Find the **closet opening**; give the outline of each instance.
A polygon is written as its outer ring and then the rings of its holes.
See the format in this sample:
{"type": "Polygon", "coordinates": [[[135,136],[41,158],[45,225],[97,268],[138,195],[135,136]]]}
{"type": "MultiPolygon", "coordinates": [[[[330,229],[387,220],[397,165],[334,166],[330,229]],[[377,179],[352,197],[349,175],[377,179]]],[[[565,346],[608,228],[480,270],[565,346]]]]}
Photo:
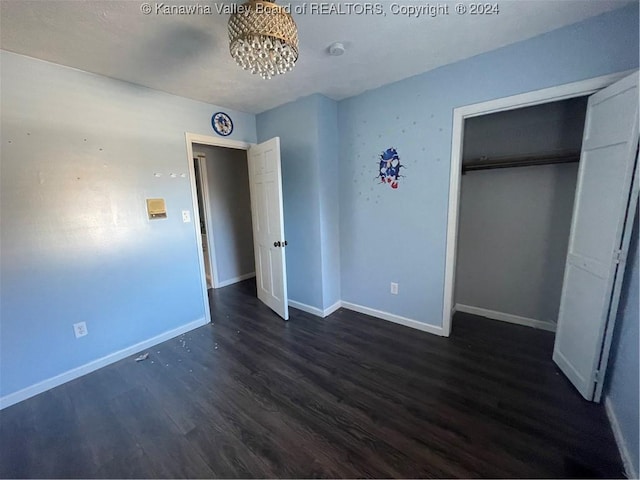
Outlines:
{"type": "MultiPolygon", "coordinates": [[[[555,331],[552,360],[586,400],[599,402],[602,394],[611,344],[638,199],[638,71],[604,76],[457,108],[453,112],[450,182],[445,269],[443,335],[450,336],[453,312],[472,311],[476,315],[555,331]],[[507,305],[516,303],[523,289],[528,293],[530,311],[547,311],[547,318],[536,318],[483,306],[461,304],[462,287],[459,278],[456,292],[456,278],[457,255],[464,256],[464,245],[458,250],[460,215],[461,192],[463,156],[467,129],[475,117],[500,118],[489,116],[498,113],[503,117],[496,128],[480,131],[482,146],[492,132],[520,132],[508,137],[506,144],[511,149],[523,143],[524,134],[539,149],[540,145],[559,145],[552,141],[554,133],[541,134],[549,124],[558,123],[559,131],[577,135],[583,131],[577,175],[547,176],[537,180],[529,178],[501,189],[497,182],[483,182],[474,189],[489,195],[467,203],[476,226],[466,240],[481,256],[493,257],[493,263],[472,256],[472,262],[480,262],[481,268],[471,269],[467,275],[474,282],[479,275],[484,283],[472,292],[476,299],[492,285],[500,282],[513,295],[501,298],[507,305]],[[588,96],[584,120],[571,127],[574,114],[560,114],[561,122],[552,122],[549,116],[538,122],[509,117],[509,112],[530,107],[555,108],[553,103],[588,96]],[[557,300],[558,290],[548,290],[553,280],[534,280],[534,275],[561,267],[550,265],[551,250],[567,244],[559,306],[557,300]],[[557,199],[564,197],[571,201],[571,190],[575,190],[568,237],[558,235],[566,224],[557,219],[565,207],[557,199]],[[474,209],[487,203],[494,207],[481,225],[474,209]],[[528,189],[537,184],[553,192],[552,198],[529,193],[528,189]],[[525,265],[516,263],[522,258],[508,255],[515,250],[537,261],[525,265]],[[536,252],[530,235],[546,233],[536,252]],[[507,225],[495,221],[497,210],[506,211],[507,225]],[[526,228],[532,220],[547,219],[537,230],[526,228]],[[518,283],[517,275],[525,275],[526,283],[518,283]],[[494,235],[488,243],[485,235],[494,235]],[[498,261],[507,266],[499,269],[498,261]],[[547,290],[544,298],[538,292],[547,290]],[[494,234],[502,228],[500,237],[494,234]]],[[[489,155],[473,156],[468,151],[466,174],[541,169],[550,159],[555,167],[572,165],[569,153],[573,148],[560,143],[561,148],[531,154],[498,152],[492,160],[489,155]],[[529,162],[525,168],[516,165],[523,157],[529,162]]],[[[518,328],[509,334],[528,335],[531,340],[549,335],[544,332],[518,328]]],[[[571,110],[569,101],[563,107],[571,110]]]]}
{"type": "Polygon", "coordinates": [[[454,311],[551,331],[556,330],[571,223],[588,96],[574,98],[468,118],[464,120],[454,295],[454,311]]]}

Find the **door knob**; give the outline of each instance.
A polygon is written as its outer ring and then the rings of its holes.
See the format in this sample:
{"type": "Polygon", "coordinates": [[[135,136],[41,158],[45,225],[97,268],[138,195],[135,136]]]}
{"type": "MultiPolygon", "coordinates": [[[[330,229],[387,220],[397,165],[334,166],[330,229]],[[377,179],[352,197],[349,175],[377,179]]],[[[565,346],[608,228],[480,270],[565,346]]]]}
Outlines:
{"type": "Polygon", "coordinates": [[[275,243],[274,241],[274,247],[279,247],[281,246],[281,242],[280,241],[276,241],[275,243]]]}
{"type": "Polygon", "coordinates": [[[283,246],[287,246],[288,244],[289,243],[285,240],[283,243],[283,246]]]}

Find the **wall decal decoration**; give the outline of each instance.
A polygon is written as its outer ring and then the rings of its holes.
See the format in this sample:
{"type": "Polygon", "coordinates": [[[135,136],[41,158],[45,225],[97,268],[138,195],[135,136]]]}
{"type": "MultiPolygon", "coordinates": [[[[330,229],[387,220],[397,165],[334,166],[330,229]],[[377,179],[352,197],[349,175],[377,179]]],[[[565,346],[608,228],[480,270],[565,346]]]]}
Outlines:
{"type": "Polygon", "coordinates": [[[407,168],[400,163],[400,158],[396,149],[392,147],[384,151],[380,154],[379,167],[379,173],[376,178],[380,178],[380,183],[389,184],[392,189],[397,189],[399,184],[399,179],[404,176],[400,174],[400,168],[407,168]]]}
{"type": "Polygon", "coordinates": [[[226,136],[230,135],[233,131],[233,123],[230,117],[226,113],[222,112],[216,112],[212,117],[211,121],[214,131],[218,134],[222,136],[226,136]]]}

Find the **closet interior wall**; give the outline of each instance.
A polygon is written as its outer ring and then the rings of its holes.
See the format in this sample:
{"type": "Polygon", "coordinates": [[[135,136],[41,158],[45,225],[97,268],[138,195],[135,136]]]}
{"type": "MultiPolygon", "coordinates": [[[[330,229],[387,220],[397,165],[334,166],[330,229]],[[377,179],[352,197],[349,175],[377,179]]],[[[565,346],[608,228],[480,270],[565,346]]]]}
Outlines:
{"type": "Polygon", "coordinates": [[[457,310],[485,314],[490,317],[553,330],[557,320],[573,206],[586,108],[586,98],[579,98],[472,118],[465,122],[458,242],[455,301],[457,310]]]}

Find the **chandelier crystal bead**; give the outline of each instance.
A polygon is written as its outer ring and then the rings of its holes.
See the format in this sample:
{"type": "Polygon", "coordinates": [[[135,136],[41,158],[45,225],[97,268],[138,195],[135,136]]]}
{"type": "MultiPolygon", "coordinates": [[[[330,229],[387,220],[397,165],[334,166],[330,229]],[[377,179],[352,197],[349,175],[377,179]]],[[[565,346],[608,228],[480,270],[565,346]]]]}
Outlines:
{"type": "Polygon", "coordinates": [[[240,67],[266,79],[291,71],[294,67],[298,57],[298,37],[296,24],[290,14],[282,7],[269,0],[251,0],[241,6],[229,19],[228,27],[230,42],[230,53],[232,57],[240,67]]]}

